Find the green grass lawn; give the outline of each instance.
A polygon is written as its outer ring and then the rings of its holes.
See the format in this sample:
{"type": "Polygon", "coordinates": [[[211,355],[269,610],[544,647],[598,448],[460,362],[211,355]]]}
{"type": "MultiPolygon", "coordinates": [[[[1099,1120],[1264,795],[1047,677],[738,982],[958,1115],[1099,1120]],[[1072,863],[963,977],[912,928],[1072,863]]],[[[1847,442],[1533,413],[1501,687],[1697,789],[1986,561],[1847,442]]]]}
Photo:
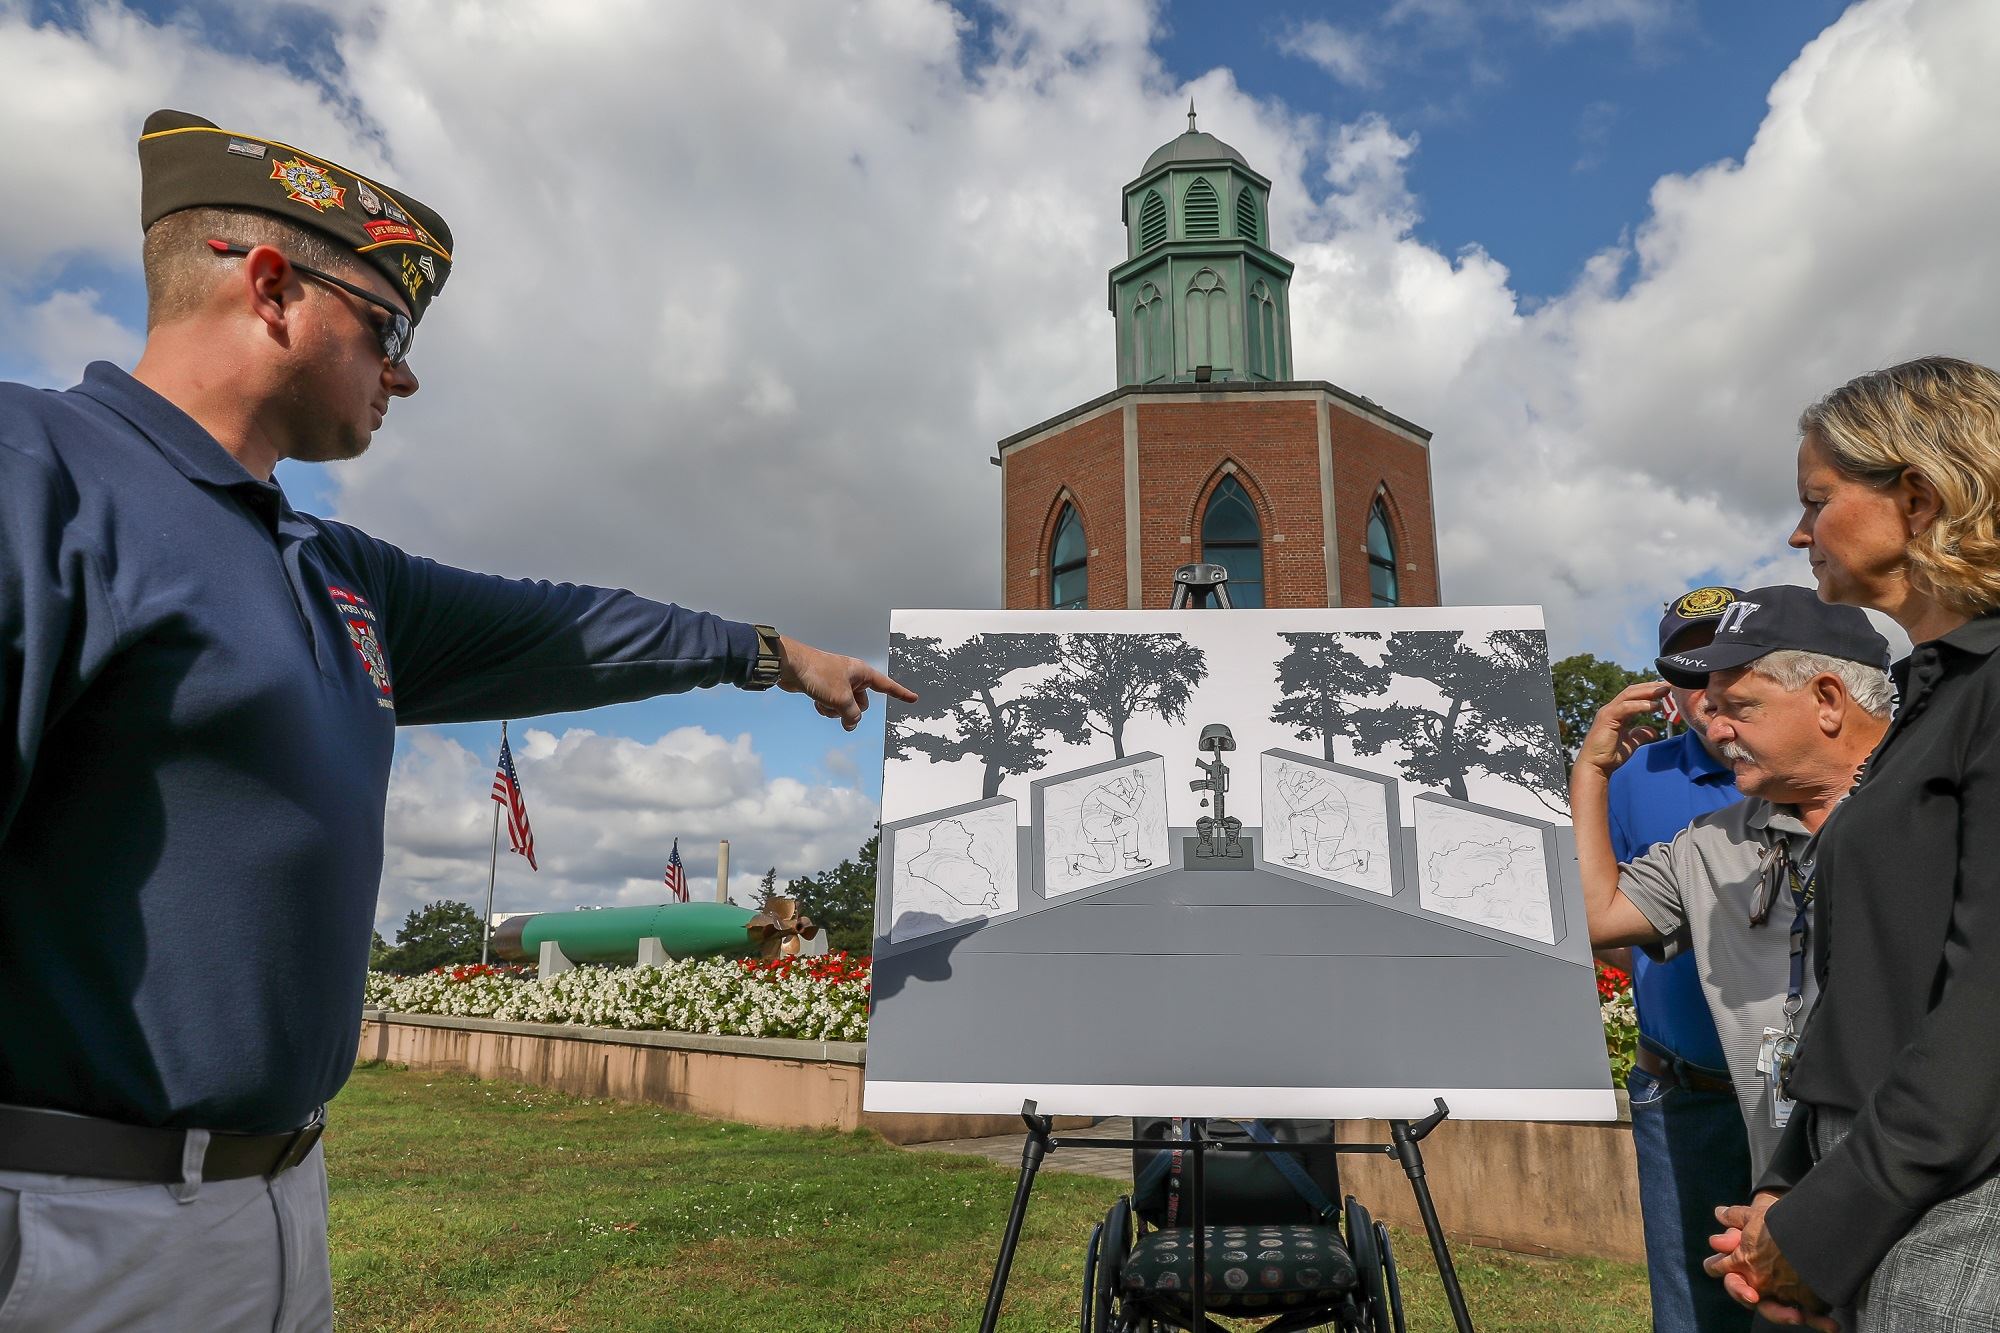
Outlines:
{"type": "MultiPolygon", "coordinates": [[[[343,1330],[671,1330],[675,1331],[975,1330],[1015,1180],[1014,1172],[977,1159],[903,1152],[869,1135],[761,1130],[674,1114],[655,1107],[579,1099],[537,1089],[364,1065],[331,1109],[325,1149],[332,1182],[331,1236],[335,1299],[343,1330]]],[[[1553,1261],[1462,1247],[1455,1256],[1479,1330],[1641,1331],[1649,1325],[1643,1268],[1597,1261],[1553,1261]]],[[[1119,1182],[1045,1171],[1036,1185],[1001,1327],[1010,1330],[1074,1330],[1086,1236],[1122,1188],[1119,1182]]],[[[1413,1332],[1450,1327],[1425,1247],[1402,1233],[1395,1238],[1413,1332]]]]}

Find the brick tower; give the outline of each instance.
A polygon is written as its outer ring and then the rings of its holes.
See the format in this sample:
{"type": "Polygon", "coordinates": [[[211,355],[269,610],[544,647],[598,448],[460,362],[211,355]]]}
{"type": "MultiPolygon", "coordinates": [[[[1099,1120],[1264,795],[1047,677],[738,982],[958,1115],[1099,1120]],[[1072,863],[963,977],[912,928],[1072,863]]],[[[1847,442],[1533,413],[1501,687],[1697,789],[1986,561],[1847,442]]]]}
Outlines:
{"type": "Polygon", "coordinates": [[[1157,150],[1123,193],[1129,253],[1109,274],[1117,341],[1118,388],[1000,441],[1005,607],[1159,608],[1169,604],[1174,569],[1197,559],[1227,566],[1234,605],[1273,607],[1435,605],[1440,601],[1429,463],[1430,432],[1328,381],[1293,379],[1288,282],[1293,265],[1267,247],[1268,182],[1233,148],[1196,128],[1191,105],[1188,131],[1157,150]]]}

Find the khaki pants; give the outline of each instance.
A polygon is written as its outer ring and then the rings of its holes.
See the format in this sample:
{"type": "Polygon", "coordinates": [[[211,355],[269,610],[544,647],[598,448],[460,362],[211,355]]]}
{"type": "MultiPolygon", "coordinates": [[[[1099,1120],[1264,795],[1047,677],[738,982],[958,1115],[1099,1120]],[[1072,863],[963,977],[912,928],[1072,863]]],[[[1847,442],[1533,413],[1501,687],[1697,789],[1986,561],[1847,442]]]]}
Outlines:
{"type": "Polygon", "coordinates": [[[20,1172],[0,1172],[0,1333],[107,1333],[111,1330],[200,1330],[220,1333],[301,1333],[332,1328],[332,1306],[326,1234],[327,1183],[322,1152],[317,1145],[302,1163],[271,1181],[258,1178],[167,1186],[20,1172]]]}

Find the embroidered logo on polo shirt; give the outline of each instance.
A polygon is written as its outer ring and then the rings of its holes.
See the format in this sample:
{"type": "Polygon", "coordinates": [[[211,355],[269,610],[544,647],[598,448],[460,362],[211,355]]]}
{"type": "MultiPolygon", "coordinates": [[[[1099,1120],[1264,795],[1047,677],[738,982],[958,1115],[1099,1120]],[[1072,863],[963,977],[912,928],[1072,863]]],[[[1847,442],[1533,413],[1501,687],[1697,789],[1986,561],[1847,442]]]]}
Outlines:
{"type": "Polygon", "coordinates": [[[375,627],[376,616],[362,595],[335,585],[328,585],[329,594],[342,617],[350,639],[377,693],[376,702],[383,708],[394,709],[392,688],[385,655],[375,627]]]}

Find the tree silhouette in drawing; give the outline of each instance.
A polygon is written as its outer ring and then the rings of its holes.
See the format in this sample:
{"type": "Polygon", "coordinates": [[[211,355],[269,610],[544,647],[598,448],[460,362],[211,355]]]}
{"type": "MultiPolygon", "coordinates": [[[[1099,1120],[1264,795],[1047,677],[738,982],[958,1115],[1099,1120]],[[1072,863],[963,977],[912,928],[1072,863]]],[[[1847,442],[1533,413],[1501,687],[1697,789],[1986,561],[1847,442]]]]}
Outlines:
{"type": "Polygon", "coordinates": [[[938,638],[891,635],[891,675],[919,693],[916,704],[889,701],[884,750],[891,760],[920,754],[935,762],[949,762],[976,756],[984,764],[983,797],[995,797],[1005,776],[1041,769],[1048,755],[1039,738],[1059,724],[1056,708],[1035,690],[1009,687],[1006,679],[1015,672],[1054,665],[1059,657],[1059,636],[1054,634],[978,634],[946,648],[938,638]],[[917,724],[938,721],[949,723],[950,733],[932,731],[917,724]]]}
{"type": "Polygon", "coordinates": [[[1150,712],[1169,722],[1182,722],[1194,689],[1208,674],[1205,654],[1176,633],[1148,634],[1079,634],[1062,636],[1059,673],[1038,690],[1054,727],[1071,743],[1086,743],[1093,732],[1110,739],[1116,758],[1124,758],[1123,738],[1126,725],[1139,713],[1150,712]]]}
{"type": "Polygon", "coordinates": [[[1467,800],[1466,777],[1476,771],[1524,786],[1551,810],[1564,811],[1564,759],[1553,721],[1545,639],[1539,631],[1494,631],[1479,648],[1465,644],[1462,631],[1412,631],[1391,633],[1382,666],[1395,675],[1426,681],[1442,693],[1447,703],[1443,713],[1402,703],[1353,712],[1349,719],[1357,753],[1373,755],[1392,742],[1406,753],[1400,769],[1409,781],[1446,790],[1454,799],[1467,800]]]}
{"type": "Polygon", "coordinates": [[[1379,633],[1330,634],[1301,632],[1280,634],[1291,649],[1277,664],[1277,680],[1281,697],[1270,714],[1273,721],[1293,727],[1298,740],[1320,739],[1323,758],[1331,762],[1335,757],[1333,743],[1335,736],[1353,735],[1357,701],[1384,692],[1391,677],[1385,666],[1367,664],[1346,645],[1353,640],[1380,641],[1379,633]]]}

